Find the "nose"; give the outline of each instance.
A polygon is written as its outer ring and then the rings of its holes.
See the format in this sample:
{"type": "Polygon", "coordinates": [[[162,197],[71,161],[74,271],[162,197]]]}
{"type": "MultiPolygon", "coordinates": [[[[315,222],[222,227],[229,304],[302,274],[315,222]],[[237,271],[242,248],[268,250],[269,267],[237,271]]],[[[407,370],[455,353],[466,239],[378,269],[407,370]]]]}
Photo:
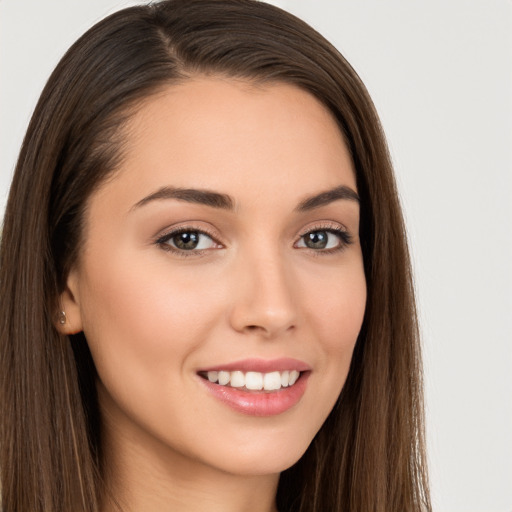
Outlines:
{"type": "Polygon", "coordinates": [[[295,281],[290,268],[278,255],[259,255],[259,257],[241,257],[233,276],[233,303],[230,315],[230,321],[232,328],[239,332],[254,334],[267,339],[275,338],[295,328],[297,323],[297,315],[296,294],[294,294],[295,281]]]}

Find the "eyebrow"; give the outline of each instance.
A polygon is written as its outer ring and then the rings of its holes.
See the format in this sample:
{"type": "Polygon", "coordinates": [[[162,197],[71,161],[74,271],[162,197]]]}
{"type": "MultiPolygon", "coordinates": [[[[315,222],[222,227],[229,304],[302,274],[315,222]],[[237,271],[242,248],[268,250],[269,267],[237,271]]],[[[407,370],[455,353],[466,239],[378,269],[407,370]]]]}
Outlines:
{"type": "MultiPolygon", "coordinates": [[[[235,202],[233,198],[226,194],[202,189],[184,188],[165,186],[145,197],[136,203],[131,210],[141,207],[153,201],[171,199],[198,204],[231,211],[235,209],[235,202]]],[[[359,203],[360,201],[358,194],[349,187],[342,185],[315,195],[307,197],[301,201],[295,209],[298,212],[306,212],[329,204],[338,200],[350,200],[359,203]]]]}
{"type": "Polygon", "coordinates": [[[329,204],[338,200],[351,200],[360,203],[360,199],[357,193],[350,187],[343,185],[334,188],[306,198],[299,203],[295,210],[299,212],[306,212],[329,204]]]}
{"type": "Polygon", "coordinates": [[[145,205],[150,202],[157,200],[174,199],[186,202],[200,204],[216,208],[228,210],[234,210],[234,201],[229,195],[202,189],[183,188],[171,187],[166,186],[161,188],[155,192],[145,197],[136,203],[131,210],[145,205]]]}

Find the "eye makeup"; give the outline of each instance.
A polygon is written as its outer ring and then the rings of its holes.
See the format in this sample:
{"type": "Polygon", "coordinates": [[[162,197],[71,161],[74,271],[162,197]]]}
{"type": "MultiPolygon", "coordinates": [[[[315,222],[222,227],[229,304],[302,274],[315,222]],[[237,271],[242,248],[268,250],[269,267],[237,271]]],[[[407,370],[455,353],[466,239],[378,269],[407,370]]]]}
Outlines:
{"type": "MultiPolygon", "coordinates": [[[[207,229],[190,225],[186,225],[172,229],[156,238],[154,243],[164,250],[182,257],[194,256],[199,257],[212,250],[223,249],[225,247],[212,232],[207,229]]],[[[293,247],[297,249],[305,249],[314,253],[323,254],[331,254],[342,251],[353,242],[351,234],[337,223],[325,222],[317,225],[313,225],[302,231],[293,247]]]]}
{"type": "Polygon", "coordinates": [[[326,254],[332,254],[343,250],[353,243],[353,239],[351,234],[347,230],[336,223],[325,222],[318,225],[309,226],[301,234],[299,240],[293,247],[308,249],[319,255],[326,254]],[[333,238],[338,238],[337,244],[333,238]]]}
{"type": "Polygon", "coordinates": [[[207,251],[214,249],[221,249],[225,247],[217,241],[215,236],[205,228],[199,228],[192,226],[181,226],[171,230],[155,239],[155,244],[164,250],[182,257],[196,256],[202,256],[207,251]]]}

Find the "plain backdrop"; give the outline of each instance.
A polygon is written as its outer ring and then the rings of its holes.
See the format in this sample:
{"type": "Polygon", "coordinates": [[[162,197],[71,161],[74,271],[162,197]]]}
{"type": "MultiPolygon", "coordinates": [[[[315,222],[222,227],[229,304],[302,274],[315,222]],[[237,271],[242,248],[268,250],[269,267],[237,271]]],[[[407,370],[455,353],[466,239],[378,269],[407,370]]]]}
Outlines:
{"type": "MultiPolygon", "coordinates": [[[[436,512],[512,512],[512,66],[512,2],[508,0],[432,0],[423,3],[404,0],[276,0],[271,2],[305,19],[335,44],[362,77],[379,111],[388,139],[405,211],[414,262],[424,348],[428,441],[434,508],[436,512]]],[[[0,0],[0,213],[3,209],[17,153],[35,102],[51,70],[71,43],[96,21],[108,13],[136,2],[109,0],[0,0]]]]}

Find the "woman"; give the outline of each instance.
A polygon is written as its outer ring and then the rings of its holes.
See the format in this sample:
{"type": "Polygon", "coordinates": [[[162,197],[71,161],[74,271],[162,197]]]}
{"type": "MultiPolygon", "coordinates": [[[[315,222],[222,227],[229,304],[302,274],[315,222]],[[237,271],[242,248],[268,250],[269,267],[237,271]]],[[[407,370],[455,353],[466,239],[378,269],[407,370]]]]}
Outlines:
{"type": "Polygon", "coordinates": [[[20,155],[5,216],[1,253],[2,494],[4,511],[119,510],[384,511],[429,509],[423,438],[420,359],[412,285],[403,224],[384,137],[366,89],[341,55],[309,26],[275,7],[250,0],[172,0],[120,11],[97,24],[70,49],[51,76],[34,113],[20,155]]]}

